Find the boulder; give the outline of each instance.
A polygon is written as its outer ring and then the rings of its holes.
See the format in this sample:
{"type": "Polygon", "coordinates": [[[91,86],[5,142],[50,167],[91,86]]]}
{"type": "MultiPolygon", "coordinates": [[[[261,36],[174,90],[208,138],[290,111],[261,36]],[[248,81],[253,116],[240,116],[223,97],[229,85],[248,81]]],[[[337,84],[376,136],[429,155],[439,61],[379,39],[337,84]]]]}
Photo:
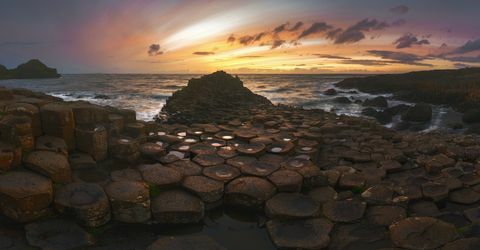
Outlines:
{"type": "Polygon", "coordinates": [[[432,108],[431,106],[427,104],[419,103],[414,106],[409,108],[402,116],[401,118],[403,121],[416,122],[427,122],[431,120],[432,116],[432,108]]]}
{"type": "Polygon", "coordinates": [[[336,103],[347,104],[349,104],[353,102],[347,97],[337,97],[332,100],[336,103]]]}
{"type": "Polygon", "coordinates": [[[392,241],[396,246],[409,249],[436,249],[446,244],[455,240],[460,236],[454,225],[431,217],[410,217],[392,224],[389,228],[390,234],[392,241]]]}
{"type": "Polygon", "coordinates": [[[336,95],[337,93],[338,92],[334,89],[331,88],[326,90],[322,93],[325,95],[332,96],[332,95],[336,95]]]}
{"type": "Polygon", "coordinates": [[[45,220],[28,224],[25,226],[26,238],[30,245],[43,249],[55,250],[76,249],[82,249],[90,247],[95,243],[93,236],[73,222],[67,220],[55,219],[48,219],[50,220],[45,220]]]}
{"type": "Polygon", "coordinates": [[[476,123],[480,122],[480,109],[471,109],[469,110],[468,110],[464,113],[462,118],[463,122],[468,123],[476,123]]]}
{"type": "Polygon", "coordinates": [[[144,182],[128,181],[116,181],[109,184],[104,188],[106,193],[109,198],[112,210],[113,218],[119,221],[129,223],[144,223],[151,219],[150,202],[150,198],[148,186],[144,182]]]}
{"type": "Polygon", "coordinates": [[[363,102],[363,106],[369,106],[380,107],[384,107],[384,108],[388,107],[388,102],[385,97],[381,96],[378,96],[372,99],[367,99],[363,102]]]}
{"type": "Polygon", "coordinates": [[[225,193],[225,199],[226,203],[230,205],[235,206],[256,210],[261,209],[266,200],[270,199],[276,192],[276,188],[268,181],[257,177],[240,177],[232,181],[226,186],[225,193]]]}
{"type": "Polygon", "coordinates": [[[53,182],[60,183],[67,183],[71,181],[71,171],[70,166],[68,160],[66,156],[62,154],[49,151],[34,151],[28,155],[24,161],[25,165],[30,169],[34,171],[44,175],[50,178],[53,182]]]}
{"type": "Polygon", "coordinates": [[[158,223],[173,224],[178,224],[197,223],[203,219],[205,211],[205,205],[200,199],[182,190],[170,190],[162,192],[152,200],[151,204],[153,216],[158,223]]]}
{"type": "Polygon", "coordinates": [[[40,175],[30,172],[21,171],[17,172],[10,172],[0,176],[0,210],[3,214],[16,221],[23,222],[31,221],[37,219],[45,214],[53,198],[53,191],[52,182],[48,179],[40,175]]]}
{"type": "Polygon", "coordinates": [[[333,227],[333,224],[324,218],[316,218],[314,219],[281,220],[278,219],[272,220],[266,223],[268,233],[273,242],[278,249],[324,249],[329,245],[330,239],[330,233],[333,227]]]}
{"type": "Polygon", "coordinates": [[[76,182],[62,186],[55,192],[55,201],[54,199],[55,208],[61,213],[72,215],[81,224],[88,227],[96,227],[104,225],[109,222],[111,217],[109,200],[102,187],[96,184],[76,182]]]}

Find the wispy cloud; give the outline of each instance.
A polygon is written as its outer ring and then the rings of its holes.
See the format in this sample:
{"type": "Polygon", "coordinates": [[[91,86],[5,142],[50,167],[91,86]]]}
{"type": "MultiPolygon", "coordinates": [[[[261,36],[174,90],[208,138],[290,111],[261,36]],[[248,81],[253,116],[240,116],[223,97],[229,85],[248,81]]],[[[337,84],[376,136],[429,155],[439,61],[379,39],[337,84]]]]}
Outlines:
{"type": "Polygon", "coordinates": [[[334,44],[341,44],[354,43],[364,39],[366,35],[363,33],[373,30],[382,30],[390,26],[388,23],[379,21],[375,19],[364,19],[349,27],[345,30],[341,32],[336,32],[338,33],[335,37],[334,44]]]}
{"type": "Polygon", "coordinates": [[[214,52],[202,51],[196,51],[198,52],[194,52],[191,54],[198,55],[211,55],[215,54],[214,52]]]}
{"type": "Polygon", "coordinates": [[[409,11],[409,7],[404,5],[401,5],[394,7],[390,9],[390,12],[397,14],[404,14],[408,12],[409,11]]]}

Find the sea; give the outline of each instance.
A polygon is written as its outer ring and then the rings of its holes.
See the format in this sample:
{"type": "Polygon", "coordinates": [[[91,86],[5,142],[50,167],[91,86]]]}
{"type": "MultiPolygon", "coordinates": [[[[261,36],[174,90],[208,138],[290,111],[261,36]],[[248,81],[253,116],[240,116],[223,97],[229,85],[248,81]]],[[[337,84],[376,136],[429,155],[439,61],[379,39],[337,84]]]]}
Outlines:
{"type": "MultiPolygon", "coordinates": [[[[83,100],[98,104],[131,109],[137,111],[137,119],[148,121],[154,119],[165,103],[167,98],[174,92],[186,86],[189,79],[198,77],[202,75],[180,74],[66,74],[57,79],[0,80],[0,86],[12,88],[25,88],[59,97],[66,101],[83,100]]],[[[328,74],[294,74],[290,75],[282,74],[242,74],[238,75],[246,87],[255,93],[266,97],[276,104],[283,104],[297,106],[309,109],[321,109],[339,114],[354,116],[361,116],[361,112],[365,107],[360,104],[355,103],[355,100],[363,100],[378,96],[351,89],[337,89],[334,84],[346,78],[362,75],[328,74]],[[349,104],[335,103],[334,98],[342,96],[347,97],[353,102],[349,104]],[[324,91],[331,88],[336,89],[339,94],[332,96],[325,95],[324,91]]],[[[461,115],[457,113],[448,107],[440,106],[433,106],[433,117],[431,123],[425,127],[425,132],[441,128],[447,128],[450,124],[460,120],[461,115]]],[[[383,94],[389,100],[389,106],[394,106],[400,104],[412,104],[399,100],[395,100],[391,94],[383,94]]],[[[394,121],[386,126],[391,127],[398,123],[400,119],[394,119],[394,121]]]]}

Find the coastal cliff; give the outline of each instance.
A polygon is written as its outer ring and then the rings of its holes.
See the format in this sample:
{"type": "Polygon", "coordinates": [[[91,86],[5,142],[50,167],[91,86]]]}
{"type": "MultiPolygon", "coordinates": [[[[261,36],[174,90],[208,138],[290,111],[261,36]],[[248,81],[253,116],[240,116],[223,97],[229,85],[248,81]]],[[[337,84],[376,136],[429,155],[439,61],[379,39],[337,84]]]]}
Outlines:
{"type": "MultiPolygon", "coordinates": [[[[54,97],[22,89],[0,89],[1,106],[4,111],[0,120],[0,209],[0,224],[1,240],[19,249],[26,249],[30,246],[60,249],[103,247],[110,249],[163,249],[167,246],[202,246],[206,249],[225,249],[210,237],[188,235],[157,238],[146,224],[173,225],[198,224],[216,208],[228,207],[243,211],[254,211],[262,215],[260,230],[266,230],[274,246],[280,249],[354,249],[358,246],[368,249],[392,248],[413,249],[456,249],[464,244],[477,242],[480,198],[480,137],[472,135],[400,132],[383,127],[372,119],[342,116],[323,111],[272,105],[261,100],[266,105],[252,106],[238,117],[233,113],[226,121],[197,123],[162,123],[138,121],[133,110],[94,105],[86,102],[66,102],[54,97]],[[120,226],[113,221],[129,223],[128,237],[115,237],[105,228],[120,226]]],[[[211,93],[222,84],[202,85],[211,93]]],[[[181,104],[193,96],[186,95],[177,101],[181,104]]],[[[214,94],[210,96],[212,102],[222,97],[214,94]]]]}
{"type": "Polygon", "coordinates": [[[59,78],[61,75],[57,73],[56,69],[48,67],[39,60],[37,59],[33,59],[25,63],[18,65],[16,68],[8,70],[7,68],[0,64],[0,80],[11,79],[26,79],[49,78],[59,78]]]}

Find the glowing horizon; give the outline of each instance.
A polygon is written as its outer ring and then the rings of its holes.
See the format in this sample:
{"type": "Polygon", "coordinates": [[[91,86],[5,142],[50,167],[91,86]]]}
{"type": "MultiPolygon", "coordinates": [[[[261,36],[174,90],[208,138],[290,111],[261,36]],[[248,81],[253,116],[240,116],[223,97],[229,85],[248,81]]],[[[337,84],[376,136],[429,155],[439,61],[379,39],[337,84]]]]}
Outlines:
{"type": "Polygon", "coordinates": [[[480,3],[472,3],[466,0],[453,3],[434,1],[349,1],[343,4],[336,1],[247,1],[243,2],[225,1],[118,1],[107,0],[91,3],[80,1],[51,1],[51,5],[30,0],[7,3],[0,3],[0,26],[4,31],[0,39],[0,64],[12,67],[31,58],[38,58],[63,73],[207,73],[218,70],[236,73],[366,73],[395,72],[480,66],[480,23],[474,14],[480,7],[480,3]]]}

